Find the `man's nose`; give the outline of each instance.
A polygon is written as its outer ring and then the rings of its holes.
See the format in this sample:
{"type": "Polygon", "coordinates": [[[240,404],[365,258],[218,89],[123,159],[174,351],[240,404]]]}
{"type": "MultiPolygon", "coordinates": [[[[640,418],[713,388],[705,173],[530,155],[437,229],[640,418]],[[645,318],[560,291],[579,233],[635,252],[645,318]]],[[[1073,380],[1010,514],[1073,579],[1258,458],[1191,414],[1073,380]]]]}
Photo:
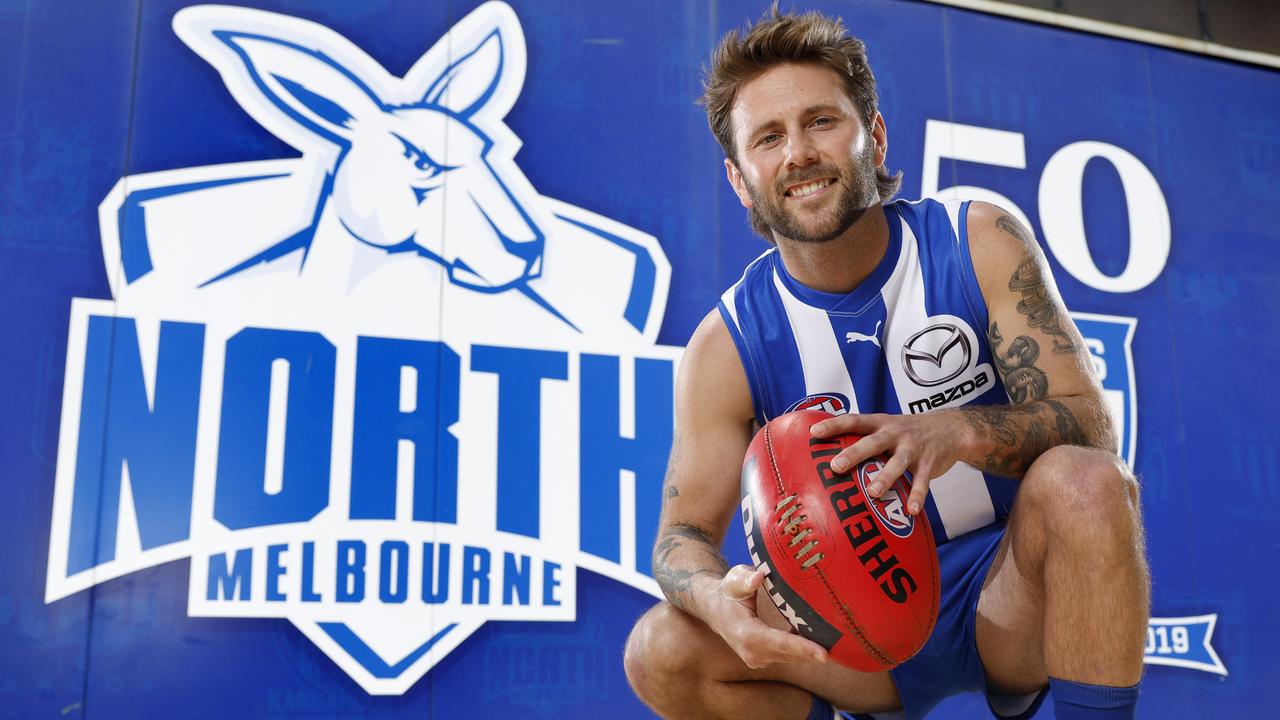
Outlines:
{"type": "Polygon", "coordinates": [[[805,133],[794,133],[789,136],[787,150],[787,163],[789,167],[802,167],[818,160],[816,147],[809,136],[805,133]]]}

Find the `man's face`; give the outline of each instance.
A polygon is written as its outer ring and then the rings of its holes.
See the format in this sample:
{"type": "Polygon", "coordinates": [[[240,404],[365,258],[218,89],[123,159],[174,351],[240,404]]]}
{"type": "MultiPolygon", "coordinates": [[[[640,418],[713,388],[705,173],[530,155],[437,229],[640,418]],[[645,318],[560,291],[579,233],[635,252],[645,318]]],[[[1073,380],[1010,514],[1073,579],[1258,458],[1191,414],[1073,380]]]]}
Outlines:
{"type": "Polygon", "coordinates": [[[875,167],[883,161],[885,145],[884,126],[877,114],[874,128],[867,132],[839,77],[826,67],[810,64],[784,64],[771,69],[740,87],[731,113],[739,162],[725,161],[729,178],[742,203],[752,215],[753,227],[767,226],[777,236],[801,242],[828,242],[851,227],[867,208],[879,203],[875,167]]]}

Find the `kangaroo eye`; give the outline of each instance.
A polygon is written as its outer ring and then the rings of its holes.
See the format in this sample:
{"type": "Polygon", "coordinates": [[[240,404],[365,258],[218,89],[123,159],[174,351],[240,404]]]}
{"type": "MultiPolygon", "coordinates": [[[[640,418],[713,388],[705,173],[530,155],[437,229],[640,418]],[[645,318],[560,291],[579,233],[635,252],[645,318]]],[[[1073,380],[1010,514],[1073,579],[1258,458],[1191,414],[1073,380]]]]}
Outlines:
{"type": "Polygon", "coordinates": [[[402,143],[402,157],[412,162],[415,168],[421,171],[430,171],[430,176],[433,177],[441,173],[445,168],[435,162],[424,152],[417,147],[413,143],[398,135],[393,135],[402,143]]]}

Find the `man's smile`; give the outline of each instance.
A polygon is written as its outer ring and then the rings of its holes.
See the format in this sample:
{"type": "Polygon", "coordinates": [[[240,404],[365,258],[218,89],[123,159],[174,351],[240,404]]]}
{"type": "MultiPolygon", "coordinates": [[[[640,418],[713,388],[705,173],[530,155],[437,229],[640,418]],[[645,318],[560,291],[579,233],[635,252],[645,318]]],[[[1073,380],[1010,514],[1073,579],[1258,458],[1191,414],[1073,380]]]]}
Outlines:
{"type": "Polygon", "coordinates": [[[837,182],[836,178],[830,177],[807,180],[789,187],[783,192],[784,196],[792,198],[804,198],[825,192],[826,190],[837,182]]]}

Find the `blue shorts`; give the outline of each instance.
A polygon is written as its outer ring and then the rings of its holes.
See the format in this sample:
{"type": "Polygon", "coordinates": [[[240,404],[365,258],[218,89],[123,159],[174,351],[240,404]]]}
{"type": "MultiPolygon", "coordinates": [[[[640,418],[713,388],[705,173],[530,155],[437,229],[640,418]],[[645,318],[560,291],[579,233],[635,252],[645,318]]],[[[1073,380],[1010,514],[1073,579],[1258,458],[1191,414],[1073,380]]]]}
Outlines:
{"type": "MultiPolygon", "coordinates": [[[[965,692],[988,692],[986,678],[977,649],[975,632],[976,612],[981,590],[1005,530],[1004,523],[997,523],[968,533],[938,547],[941,588],[939,614],[934,631],[918,654],[890,672],[903,704],[903,712],[876,716],[844,714],[846,718],[904,718],[914,720],[924,717],[945,698],[965,692]]],[[[1042,691],[1037,697],[1026,699],[1027,705],[1016,717],[1031,717],[1045,696],[1042,691]]]]}

